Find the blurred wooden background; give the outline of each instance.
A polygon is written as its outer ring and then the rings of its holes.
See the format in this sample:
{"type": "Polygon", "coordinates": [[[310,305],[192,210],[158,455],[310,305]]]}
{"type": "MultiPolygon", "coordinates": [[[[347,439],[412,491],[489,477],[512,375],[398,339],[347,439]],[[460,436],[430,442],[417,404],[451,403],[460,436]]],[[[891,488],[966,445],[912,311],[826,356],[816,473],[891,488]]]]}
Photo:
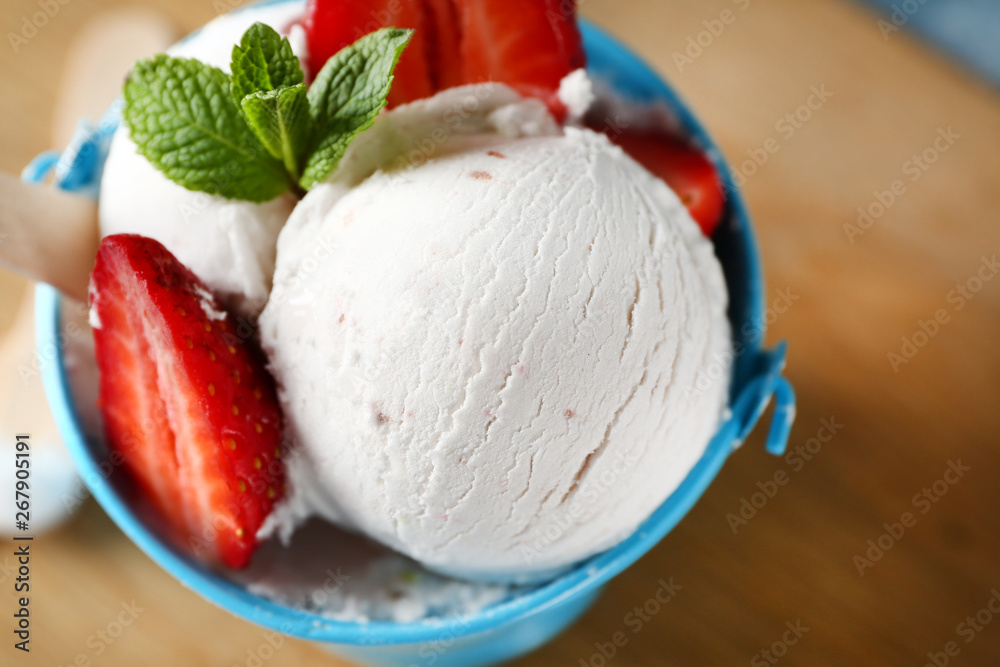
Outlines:
{"type": "MultiPolygon", "coordinates": [[[[623,630],[626,640],[611,665],[769,665],[766,649],[783,665],[924,665],[935,655],[956,665],[992,665],[1000,656],[1000,626],[986,606],[1000,582],[1000,487],[995,478],[1000,467],[1000,283],[982,261],[1000,254],[1000,103],[997,92],[899,31],[883,37],[874,14],[844,0],[580,0],[582,14],[626,40],[653,63],[694,105],[737,167],[756,155],[764,165],[746,169],[745,191],[758,224],[771,300],[783,293],[792,305],[775,317],[768,339],[791,340],[789,374],[798,391],[800,408],[790,448],[804,447],[828,419],[840,426],[808,461],[767,457],[758,433],[733,457],[699,505],[650,555],[612,583],[600,604],[559,640],[519,665],[602,665],[597,647],[623,630]],[[780,470],[790,479],[735,535],[727,518],[780,470]],[[658,579],[671,577],[684,588],[636,633],[625,617],[655,595],[658,579]],[[905,511],[917,521],[861,577],[857,561],[905,511]],[[905,190],[865,229],[858,224],[858,207],[878,209],[896,179],[905,190]],[[799,121],[785,119],[807,102],[814,87],[833,94],[799,121]],[[926,344],[894,370],[888,353],[902,354],[904,338],[926,344]],[[936,483],[958,459],[971,469],[953,484],[936,483]],[[916,333],[943,308],[948,319],[931,338],[916,333]],[[717,37],[705,32],[725,9],[733,13],[717,37]],[[676,59],[700,35],[703,45],[687,63],[676,59]],[[809,628],[793,645],[785,623],[809,628]],[[934,142],[951,128],[951,146],[934,142]],[[912,158],[926,152],[926,170],[912,158]],[[778,151],[760,159],[765,143],[778,151]],[[913,497],[927,489],[935,502],[913,497]],[[968,284],[968,298],[952,290],[968,284]]],[[[7,610],[0,614],[0,664],[92,665],[244,666],[263,641],[262,630],[227,615],[179,585],[137,550],[91,501],[80,516],[58,533],[35,541],[32,652],[28,658],[13,651],[7,610]],[[124,601],[145,609],[109,646],[94,635],[115,620],[124,601]]],[[[10,38],[39,7],[37,0],[3,0],[0,17],[4,42],[0,47],[0,167],[14,173],[39,151],[52,147],[49,130],[67,42],[83,23],[121,0],[57,0],[61,10],[15,53],[10,38]]],[[[215,16],[210,0],[142,0],[189,30],[215,16]]],[[[288,640],[267,665],[342,664],[307,643],[288,640]]],[[[0,276],[0,314],[7,320],[22,294],[23,283],[7,274],[0,276]]],[[[0,555],[0,607],[13,610],[11,556],[0,555]]]]}

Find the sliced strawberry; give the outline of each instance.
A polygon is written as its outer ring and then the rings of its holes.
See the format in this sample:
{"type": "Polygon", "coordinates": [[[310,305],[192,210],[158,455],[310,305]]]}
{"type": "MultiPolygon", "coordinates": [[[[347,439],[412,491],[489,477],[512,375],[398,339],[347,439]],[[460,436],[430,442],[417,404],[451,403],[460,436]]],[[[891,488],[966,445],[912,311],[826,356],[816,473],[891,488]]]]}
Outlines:
{"type": "Polygon", "coordinates": [[[556,95],[561,81],[568,73],[585,66],[585,57],[576,18],[576,0],[310,0],[304,24],[310,56],[309,69],[314,74],[338,51],[377,29],[390,26],[416,29],[416,33],[399,61],[389,99],[390,107],[430,96],[444,89],[465,84],[492,81],[506,83],[526,94],[544,99],[557,111],[561,110],[556,95]]]}
{"type": "Polygon", "coordinates": [[[676,192],[706,236],[711,236],[721,221],[724,212],[725,202],[722,184],[715,166],[703,152],[677,139],[661,133],[646,131],[626,131],[619,134],[609,132],[609,137],[634,159],[668,184],[676,192]]]}
{"type": "Polygon", "coordinates": [[[426,19],[425,23],[428,67],[430,72],[435,92],[466,84],[461,58],[461,37],[459,21],[455,0],[423,0],[426,19]]]}
{"type": "Polygon", "coordinates": [[[253,341],[237,336],[233,318],[221,311],[202,283],[157,241],[134,235],[115,235],[102,241],[91,282],[91,305],[100,324],[94,331],[96,356],[100,372],[100,400],[109,447],[118,452],[154,506],[189,540],[190,546],[231,567],[245,567],[257,546],[256,533],[283,492],[281,420],[274,384],[253,341]]]}
{"type": "Polygon", "coordinates": [[[305,30],[309,56],[309,69],[314,77],[330,57],[367,34],[386,27],[409,28],[416,30],[413,39],[402,55],[395,71],[395,76],[389,96],[389,107],[431,96],[436,92],[427,55],[429,50],[427,17],[422,0],[310,0],[303,25],[305,30]]]}
{"type": "Polygon", "coordinates": [[[525,93],[548,100],[556,93],[563,78],[574,70],[584,67],[586,62],[581,36],[576,19],[576,0],[454,0],[457,5],[462,35],[462,59],[467,83],[494,81],[510,84],[525,93]]]}

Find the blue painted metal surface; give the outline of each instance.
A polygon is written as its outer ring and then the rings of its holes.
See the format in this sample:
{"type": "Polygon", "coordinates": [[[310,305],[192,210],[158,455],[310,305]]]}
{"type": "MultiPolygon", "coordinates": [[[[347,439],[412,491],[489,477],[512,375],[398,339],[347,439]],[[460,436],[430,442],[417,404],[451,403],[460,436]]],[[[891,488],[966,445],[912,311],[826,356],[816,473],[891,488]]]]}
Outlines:
{"type": "MultiPolygon", "coordinates": [[[[229,612],[281,633],[322,642],[332,651],[369,664],[406,667],[413,665],[463,666],[488,665],[511,659],[546,643],[571,624],[597,599],[605,584],[652,548],[686,515],[714,478],[729,455],[751,431],[770,401],[778,401],[766,447],[773,455],[783,454],[794,413],[794,392],[783,375],[785,345],[766,351],[759,344],[763,337],[764,283],[756,242],[748,212],[713,141],[689,109],[655,72],[618,42],[590,25],[583,25],[591,71],[629,98],[668,106],[684,131],[707,150],[720,166],[729,196],[728,220],[713,238],[726,272],[736,354],[730,404],[731,414],[683,483],[635,533],[618,546],[575,567],[553,581],[508,599],[470,617],[428,619],[412,623],[334,621],[258,597],[176,548],[140,519],[127,503],[118,479],[103,475],[98,465],[108,457],[104,444],[86,439],[71,396],[62,350],[56,364],[43,364],[46,393],[60,431],[94,497],[122,530],[156,562],[191,589],[229,612]]],[[[59,345],[61,296],[53,289],[40,284],[36,297],[38,349],[59,345]]],[[[57,177],[58,185],[81,192],[95,193],[103,160],[68,153],[57,163],[71,166],[57,177]]],[[[110,124],[105,121],[88,135],[84,130],[75,146],[105,146],[110,124]]],[[[24,172],[28,180],[39,180],[58,162],[51,154],[24,172]]]]}

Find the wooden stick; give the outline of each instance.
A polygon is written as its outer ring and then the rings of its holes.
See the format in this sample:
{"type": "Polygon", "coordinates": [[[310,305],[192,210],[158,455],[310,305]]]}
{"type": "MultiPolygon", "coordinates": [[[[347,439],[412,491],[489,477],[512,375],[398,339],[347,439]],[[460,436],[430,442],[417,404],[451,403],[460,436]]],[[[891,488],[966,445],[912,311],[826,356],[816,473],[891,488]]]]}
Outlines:
{"type": "MultiPolygon", "coordinates": [[[[99,241],[97,206],[93,201],[44,186],[25,184],[13,175],[0,173],[0,263],[34,280],[49,283],[73,298],[86,301],[89,278],[99,241]]],[[[145,10],[121,9],[100,15],[85,24],[69,49],[53,131],[57,146],[65,146],[80,119],[86,117],[94,123],[120,92],[122,81],[137,59],[165,50],[176,37],[174,26],[159,14],[145,10]]]]}
{"type": "Polygon", "coordinates": [[[0,173],[0,262],[12,269],[36,281],[49,283],[70,296],[85,301],[87,297],[87,287],[98,244],[97,204],[92,200],[66,193],[54,188],[29,184],[12,175],[0,173]]]}

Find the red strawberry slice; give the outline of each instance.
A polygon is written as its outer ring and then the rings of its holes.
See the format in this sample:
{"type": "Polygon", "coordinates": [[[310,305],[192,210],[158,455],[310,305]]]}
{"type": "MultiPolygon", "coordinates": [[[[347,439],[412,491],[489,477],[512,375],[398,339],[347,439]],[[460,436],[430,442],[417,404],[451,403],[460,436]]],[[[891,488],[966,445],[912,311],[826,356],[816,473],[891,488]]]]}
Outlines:
{"type": "Polygon", "coordinates": [[[283,492],[281,420],[274,384],[253,341],[239,338],[232,317],[222,312],[200,281],[157,241],[132,234],[106,237],[100,247],[91,282],[91,305],[100,324],[94,329],[96,356],[100,372],[100,401],[109,447],[118,452],[154,506],[188,539],[191,546],[232,568],[246,567],[257,545],[256,533],[283,492]]]}
{"type": "Polygon", "coordinates": [[[576,19],[576,0],[454,0],[458,8],[462,35],[462,59],[467,83],[494,81],[510,84],[525,93],[548,100],[557,92],[562,79],[571,72],[585,66],[586,60],[576,19]]]}
{"type": "Polygon", "coordinates": [[[427,19],[423,0],[310,0],[303,25],[305,30],[309,56],[309,70],[314,77],[330,57],[367,34],[386,27],[409,28],[417,30],[401,57],[395,71],[395,76],[389,96],[389,107],[431,96],[436,90],[433,81],[427,54],[429,49],[427,19]]]}
{"type": "Polygon", "coordinates": [[[541,98],[559,111],[556,95],[561,81],[568,73],[585,66],[585,57],[576,18],[575,0],[310,0],[304,24],[310,56],[310,70],[315,74],[331,56],[370,32],[389,26],[416,29],[416,33],[399,61],[389,99],[389,107],[424,98],[449,87],[488,81],[507,83],[525,94],[541,98]]]}
{"type": "Polygon", "coordinates": [[[435,92],[462,85],[466,83],[461,62],[461,43],[459,17],[454,0],[424,0],[425,23],[428,66],[435,92]]]}
{"type": "Polygon", "coordinates": [[[609,133],[609,137],[634,159],[668,184],[676,192],[706,236],[710,237],[721,222],[725,206],[725,202],[722,184],[715,166],[703,152],[679,140],[656,132],[626,131],[619,134],[609,133]]]}

